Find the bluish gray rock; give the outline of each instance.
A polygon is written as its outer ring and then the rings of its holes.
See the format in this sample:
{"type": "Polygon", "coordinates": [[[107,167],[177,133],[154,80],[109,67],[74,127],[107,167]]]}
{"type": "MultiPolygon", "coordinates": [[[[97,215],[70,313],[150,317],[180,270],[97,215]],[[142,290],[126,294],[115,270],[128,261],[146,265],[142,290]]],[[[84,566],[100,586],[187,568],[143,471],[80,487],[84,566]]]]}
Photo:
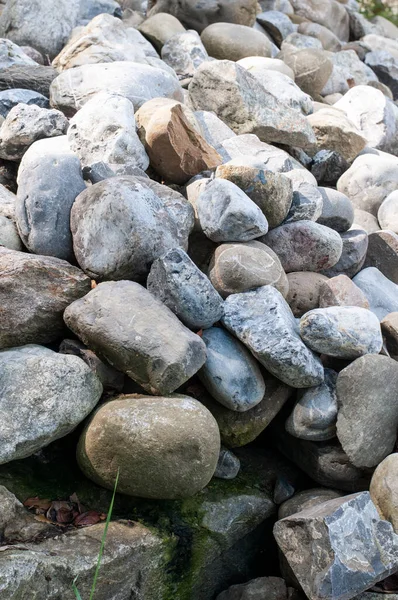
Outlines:
{"type": "Polygon", "coordinates": [[[210,327],[216,322],[220,320],[223,314],[223,300],[210,281],[197,267],[182,248],[174,248],[153,262],[147,281],[147,288],[153,295],[164,303],[190,329],[197,330],[210,327]]]}
{"type": "Polygon", "coordinates": [[[265,384],[258,363],[242,343],[222,328],[211,328],[203,332],[202,339],[206,345],[207,353],[206,362],[198,374],[201,381],[213,398],[232,411],[245,412],[260,403],[265,393],[265,384]]]}
{"type": "Polygon", "coordinates": [[[312,174],[314,175],[319,185],[328,186],[336,186],[338,180],[343,174],[343,173],[349,169],[349,164],[342,155],[335,151],[331,150],[320,150],[313,158],[311,169],[312,174]]]}
{"type": "Polygon", "coordinates": [[[366,255],[368,248],[368,235],[366,231],[362,229],[352,229],[340,234],[342,241],[343,247],[341,256],[338,262],[329,268],[321,270],[321,272],[328,277],[334,277],[338,275],[343,274],[351,278],[357,274],[365,263],[366,255]]]}
{"type": "Polygon", "coordinates": [[[23,246],[16,227],[15,223],[10,219],[0,214],[0,245],[12,250],[21,251],[23,250],[23,246]]]}
{"type": "Polygon", "coordinates": [[[371,311],[375,313],[377,317],[381,320],[389,313],[398,311],[398,286],[391,281],[386,277],[375,267],[369,267],[359,272],[352,280],[364,293],[369,303],[371,311]]]}
{"type": "Polygon", "coordinates": [[[331,439],[336,436],[337,404],[336,387],[337,373],[330,369],[325,369],[325,381],[318,386],[304,391],[298,391],[298,399],[285,425],[287,432],[297,438],[315,441],[323,441],[331,439]]]}
{"type": "Polygon", "coordinates": [[[321,383],[324,377],[323,368],[320,361],[305,345],[300,338],[296,321],[289,306],[280,293],[273,286],[264,286],[252,291],[232,295],[227,298],[224,305],[224,316],[222,321],[226,328],[243,342],[266,369],[285,383],[296,388],[303,388],[315,386],[321,383]]]}
{"type": "Polygon", "coordinates": [[[387,51],[381,50],[368,52],[365,59],[366,64],[375,72],[381,82],[388,86],[393,94],[394,100],[398,99],[398,57],[391,54],[387,51]]]}
{"type": "Polygon", "coordinates": [[[15,88],[2,91],[0,91],[0,116],[5,117],[13,107],[20,103],[31,105],[33,104],[43,108],[49,108],[49,100],[43,95],[35,91],[31,90],[15,88]]]}
{"type": "Polygon", "coordinates": [[[209,59],[208,54],[196,30],[188,30],[188,31],[176,34],[166,41],[162,48],[161,53],[162,60],[173,69],[181,79],[188,77],[192,77],[201,63],[209,59]]]}
{"type": "MultiPolygon", "coordinates": [[[[283,222],[283,224],[306,220],[316,221],[322,213],[323,200],[322,196],[315,182],[303,181],[294,182],[293,178],[293,196],[291,206],[287,215],[283,222]]],[[[302,171],[307,174],[308,172],[302,171]]]]}
{"type": "Polygon", "coordinates": [[[309,311],[300,319],[300,334],[305,343],[314,351],[326,355],[344,359],[354,359],[367,354],[378,354],[383,346],[380,324],[376,316],[371,311],[361,307],[337,306],[324,308],[320,308],[309,311]]]}
{"type": "Polygon", "coordinates": [[[217,242],[238,241],[250,241],[268,232],[268,222],[260,208],[237,186],[229,180],[218,178],[210,182],[199,195],[196,202],[196,207],[201,227],[206,236],[213,241],[217,242]]]}
{"type": "Polygon", "coordinates": [[[396,571],[398,563],[398,537],[394,532],[391,524],[381,519],[368,491],[344,497],[333,499],[290,516],[277,522],[274,528],[274,535],[279,546],[307,596],[313,600],[347,600],[367,589],[396,571]],[[348,530],[352,535],[345,535],[348,530]]]}
{"type": "Polygon", "coordinates": [[[219,458],[215,472],[214,477],[222,479],[230,480],[235,478],[238,474],[240,469],[240,461],[238,457],[230,450],[221,445],[221,448],[219,458]]]}
{"type": "Polygon", "coordinates": [[[317,222],[339,232],[344,232],[351,228],[354,221],[354,209],[348,197],[344,194],[333,189],[324,187],[318,187],[323,199],[323,206],[321,215],[318,219],[317,222]]]}

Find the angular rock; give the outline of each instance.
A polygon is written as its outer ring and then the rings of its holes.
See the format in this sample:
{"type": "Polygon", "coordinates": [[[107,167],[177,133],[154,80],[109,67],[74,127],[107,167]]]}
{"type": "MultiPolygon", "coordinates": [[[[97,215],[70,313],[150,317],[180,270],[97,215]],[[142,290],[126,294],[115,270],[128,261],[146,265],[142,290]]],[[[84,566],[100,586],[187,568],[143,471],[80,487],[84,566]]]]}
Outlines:
{"type": "Polygon", "coordinates": [[[200,131],[205,140],[222,156],[223,160],[229,160],[229,157],[221,144],[226,140],[237,136],[221,119],[219,119],[213,112],[205,111],[195,111],[194,113],[196,121],[199,126],[200,131]]]}
{"type": "Polygon", "coordinates": [[[332,109],[325,108],[320,110],[309,116],[307,118],[316,135],[318,148],[328,150],[337,151],[349,162],[353,161],[359,153],[366,145],[367,141],[353,123],[346,118],[343,114],[339,114],[332,109]]]}
{"type": "Polygon", "coordinates": [[[271,10],[257,14],[256,19],[259,24],[271,35],[275,42],[279,47],[287,36],[295,31],[294,25],[287,15],[276,10],[271,10]]]}
{"type": "Polygon", "coordinates": [[[286,299],[295,317],[301,317],[308,311],[319,307],[320,292],[322,284],[328,281],[327,277],[319,273],[307,272],[292,272],[287,275],[289,290],[286,299]]]}
{"type": "Polygon", "coordinates": [[[398,287],[390,280],[386,277],[376,267],[367,267],[361,271],[353,278],[353,282],[360,288],[365,295],[370,305],[370,310],[376,314],[381,321],[388,313],[398,311],[398,296],[397,298],[398,287]]]}
{"type": "Polygon", "coordinates": [[[217,423],[210,413],[201,403],[187,396],[156,397],[135,395],[127,395],[115,399],[101,406],[91,419],[80,438],[77,454],[78,462],[85,475],[96,483],[109,489],[113,488],[117,471],[116,464],[120,470],[118,488],[121,493],[144,498],[171,499],[182,498],[193,495],[207,485],[213,475],[217,465],[220,447],[220,437],[217,423]]]}
{"type": "Polygon", "coordinates": [[[209,266],[209,277],[216,290],[225,298],[229,295],[246,291],[265,285],[272,285],[281,292],[284,297],[288,293],[289,285],[285,273],[276,254],[263,243],[255,241],[238,244],[222,244],[216,249],[209,266]]]}
{"type": "Polygon", "coordinates": [[[372,477],[369,491],[371,498],[377,509],[381,518],[390,522],[397,533],[398,528],[398,490],[397,486],[398,462],[398,453],[393,453],[386,457],[377,467],[372,477]]]}
{"type": "Polygon", "coordinates": [[[97,403],[102,393],[102,386],[99,380],[82,360],[73,356],[61,355],[41,346],[29,345],[0,351],[1,379],[2,396],[1,401],[3,418],[0,430],[2,445],[0,455],[0,464],[27,457],[56,440],[70,433],[92,410],[97,403]]]}
{"type": "Polygon", "coordinates": [[[330,188],[320,187],[319,190],[322,195],[323,203],[322,213],[317,222],[339,232],[344,232],[351,228],[354,221],[354,209],[348,197],[336,190],[330,188]]]}
{"type": "Polygon", "coordinates": [[[388,230],[398,234],[398,191],[393,191],[387,196],[379,208],[377,215],[377,218],[380,224],[380,228],[388,230]]]}
{"type": "Polygon", "coordinates": [[[299,49],[323,49],[322,42],[316,38],[296,32],[291,34],[282,42],[281,49],[282,52],[294,52],[299,49]]]}
{"type": "Polygon", "coordinates": [[[208,279],[196,266],[182,248],[174,248],[155,260],[151,267],[147,281],[147,289],[164,304],[188,327],[194,330],[211,327],[214,323],[220,320],[223,314],[223,301],[208,279]]]}
{"type": "Polygon", "coordinates": [[[344,359],[354,359],[367,354],[378,354],[382,347],[382,337],[378,318],[369,310],[360,307],[342,306],[314,309],[305,314],[300,321],[300,334],[307,346],[317,353],[344,359]]]}
{"type": "Polygon", "coordinates": [[[356,306],[369,309],[369,303],[365,295],[359,287],[348,277],[342,274],[331,278],[321,283],[319,290],[319,307],[324,308],[334,306],[356,306]]]}
{"type": "Polygon", "coordinates": [[[321,92],[322,96],[338,93],[345,94],[353,86],[364,85],[368,85],[374,82],[378,82],[377,77],[371,68],[363,63],[354,50],[344,49],[344,51],[335,53],[330,56],[333,63],[333,70],[329,79],[321,92]]]}
{"type": "Polygon", "coordinates": [[[351,278],[355,276],[361,269],[364,265],[368,248],[368,235],[363,229],[351,229],[340,234],[342,240],[343,248],[341,256],[338,262],[333,266],[322,271],[327,277],[333,277],[340,274],[344,274],[351,278]]]}
{"type": "Polygon", "coordinates": [[[336,186],[337,181],[350,166],[348,162],[338,152],[330,150],[321,150],[314,156],[311,167],[311,171],[319,185],[328,186],[336,186]]]}
{"type": "Polygon", "coordinates": [[[393,312],[388,314],[381,322],[381,328],[385,345],[387,349],[389,356],[395,360],[398,359],[398,312],[393,312]]]}
{"type": "Polygon", "coordinates": [[[282,58],[285,63],[294,71],[295,77],[295,83],[306,93],[312,96],[321,92],[329,78],[332,72],[333,68],[332,62],[328,55],[322,50],[315,48],[303,48],[293,52],[288,52],[284,51],[282,58]]]}
{"type": "Polygon", "coordinates": [[[201,34],[201,40],[209,56],[219,60],[226,60],[237,61],[243,58],[253,56],[258,56],[271,57],[271,45],[266,36],[250,27],[231,23],[221,22],[210,25],[203,30],[201,34]]]}
{"type": "Polygon", "coordinates": [[[280,226],[271,231],[261,240],[272,248],[278,256],[286,273],[297,271],[319,271],[333,266],[339,261],[343,247],[343,243],[339,234],[325,226],[309,221],[301,221],[280,226]]]}
{"type": "Polygon", "coordinates": [[[327,26],[321,25],[318,23],[308,22],[304,21],[298,25],[298,33],[309,36],[313,37],[321,41],[323,49],[333,52],[339,52],[342,48],[342,44],[338,38],[327,26]]]}
{"type": "Polygon", "coordinates": [[[161,52],[162,60],[175,71],[180,78],[192,77],[201,63],[209,59],[208,54],[197,32],[193,30],[176,34],[168,40],[163,46],[161,52]]]}
{"type": "Polygon", "coordinates": [[[304,345],[299,336],[296,322],[290,308],[280,293],[273,286],[263,286],[253,291],[229,296],[225,301],[223,322],[224,326],[243,342],[266,369],[285,383],[293,387],[300,388],[315,386],[323,381],[323,368],[318,358],[304,345]]]}
{"type": "Polygon", "coordinates": [[[398,409],[395,399],[395,392],[398,381],[398,363],[389,357],[370,354],[357,359],[339,373],[337,384],[337,391],[339,407],[337,423],[337,436],[343,448],[354,465],[358,467],[375,467],[389,454],[393,451],[398,423],[398,409]]]}
{"type": "Polygon", "coordinates": [[[199,378],[212,397],[226,407],[233,411],[244,412],[251,409],[262,401],[265,393],[265,384],[258,364],[246,348],[235,338],[223,329],[219,328],[211,328],[203,332],[202,337],[207,349],[207,360],[198,374],[199,378]]]}
{"type": "Polygon", "coordinates": [[[376,267],[389,279],[398,285],[398,235],[391,231],[379,231],[369,234],[368,238],[369,242],[365,263],[365,267],[376,267]]]}
{"type": "Polygon", "coordinates": [[[0,68],[4,69],[10,67],[14,65],[36,65],[37,63],[28,56],[19,46],[15,44],[11,41],[6,39],[0,39],[0,68]]]}
{"type": "Polygon", "coordinates": [[[376,74],[381,82],[388,86],[392,93],[394,100],[398,100],[398,56],[391,55],[389,51],[380,50],[370,52],[367,54],[365,59],[366,63],[376,74]]]}
{"type": "Polygon", "coordinates": [[[343,494],[327,488],[313,488],[299,492],[285,502],[279,507],[278,516],[279,519],[283,519],[292,515],[300,512],[303,510],[314,507],[325,502],[342,496],[343,494]]]}
{"type": "Polygon", "coordinates": [[[151,42],[156,49],[160,52],[164,44],[175,35],[185,32],[185,28],[175,16],[166,12],[157,12],[157,14],[151,15],[140,24],[138,28],[141,33],[151,42]]]}
{"type": "Polygon", "coordinates": [[[284,580],[278,577],[260,577],[243,584],[233,585],[225,591],[218,595],[216,600],[260,600],[265,597],[268,600],[287,600],[293,590],[292,588],[288,588],[284,580]]]}
{"type": "Polygon", "coordinates": [[[5,216],[0,215],[0,245],[10,249],[18,251],[22,251],[23,247],[21,240],[19,236],[18,231],[14,222],[10,219],[5,216]]]}
{"type": "Polygon", "coordinates": [[[293,197],[291,207],[288,214],[283,223],[286,224],[299,221],[310,220],[316,221],[320,217],[322,212],[323,200],[315,179],[306,169],[299,169],[297,168],[285,174],[291,179],[293,186],[293,197]]]}
{"type": "Polygon", "coordinates": [[[44,108],[49,108],[49,103],[48,98],[32,90],[20,89],[11,89],[0,92],[0,115],[5,118],[12,108],[18,104],[35,105],[44,108]]]}
{"type": "Polygon", "coordinates": [[[202,64],[196,72],[189,86],[189,92],[190,100],[195,110],[206,110],[213,111],[220,118],[237,134],[252,133],[269,142],[277,142],[305,148],[312,145],[315,141],[315,137],[310,126],[298,112],[284,105],[280,104],[277,98],[266,90],[257,79],[241,66],[229,61],[211,61],[202,64]]]}
{"type": "Polygon", "coordinates": [[[380,519],[368,491],[346,497],[330,500],[318,506],[310,508],[277,522],[274,528],[274,535],[279,546],[307,596],[314,600],[322,598],[328,599],[345,600],[367,589],[395,571],[398,559],[398,539],[390,524],[380,519]],[[346,531],[348,527],[354,533],[341,544],[341,531],[346,531]]]}
{"type": "Polygon", "coordinates": [[[226,480],[234,479],[238,475],[240,468],[240,460],[234,453],[221,445],[221,448],[217,465],[214,475],[214,477],[226,480]]]}
{"type": "Polygon", "coordinates": [[[0,215],[8,218],[14,221],[15,219],[15,208],[16,196],[3,185],[0,184],[0,215]]]}
{"type": "Polygon", "coordinates": [[[101,283],[79,302],[73,302],[64,313],[64,318],[67,325],[87,346],[106,358],[115,368],[125,373],[150,393],[171,393],[186,381],[202,367],[206,359],[206,349],[201,339],[184,327],[172,312],[140,285],[129,281],[101,283]]]}

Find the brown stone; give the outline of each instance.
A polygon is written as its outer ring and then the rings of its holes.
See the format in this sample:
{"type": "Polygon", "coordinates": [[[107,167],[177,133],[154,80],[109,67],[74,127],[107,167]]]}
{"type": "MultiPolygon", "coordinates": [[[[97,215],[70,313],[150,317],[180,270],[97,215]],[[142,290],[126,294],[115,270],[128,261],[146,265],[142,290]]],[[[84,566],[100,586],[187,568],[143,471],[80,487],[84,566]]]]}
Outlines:
{"type": "Polygon", "coordinates": [[[372,477],[370,488],[370,493],[372,500],[376,506],[381,518],[391,522],[396,533],[398,532],[398,453],[393,453],[385,458],[377,467],[372,477]]]}
{"type": "Polygon", "coordinates": [[[323,149],[328,150],[337,151],[349,162],[353,161],[359,153],[364,149],[367,144],[367,140],[362,136],[359,130],[355,126],[344,114],[339,114],[334,108],[324,108],[308,116],[307,118],[315,133],[317,140],[317,145],[319,150],[323,149]]]}
{"type": "Polygon", "coordinates": [[[398,360],[398,312],[392,312],[387,315],[381,322],[381,327],[387,350],[390,356],[396,360],[398,360]]]}
{"type": "Polygon", "coordinates": [[[322,308],[333,306],[356,306],[369,309],[369,303],[365,295],[359,287],[353,283],[351,279],[345,275],[341,274],[322,283],[319,290],[319,307],[322,308]]]}
{"type": "Polygon", "coordinates": [[[143,105],[136,114],[137,123],[139,128],[139,134],[150,159],[152,167],[166,180],[179,184],[184,184],[192,177],[205,170],[213,168],[222,163],[222,159],[213,147],[209,145],[187,117],[186,111],[180,103],[173,101],[159,103],[158,98],[143,105]]]}
{"type": "Polygon", "coordinates": [[[398,235],[391,231],[377,231],[368,235],[368,249],[364,267],[376,267],[387,277],[396,284],[398,284],[398,235]]]}
{"type": "Polygon", "coordinates": [[[286,299],[293,313],[297,317],[301,317],[308,311],[319,307],[320,290],[323,283],[327,282],[328,278],[322,274],[311,272],[292,272],[287,275],[289,286],[289,292],[286,299]]]}
{"type": "Polygon", "coordinates": [[[281,505],[278,512],[278,518],[282,519],[307,509],[318,505],[329,500],[343,496],[341,492],[326,488],[314,488],[302,491],[295,494],[281,505]]]}

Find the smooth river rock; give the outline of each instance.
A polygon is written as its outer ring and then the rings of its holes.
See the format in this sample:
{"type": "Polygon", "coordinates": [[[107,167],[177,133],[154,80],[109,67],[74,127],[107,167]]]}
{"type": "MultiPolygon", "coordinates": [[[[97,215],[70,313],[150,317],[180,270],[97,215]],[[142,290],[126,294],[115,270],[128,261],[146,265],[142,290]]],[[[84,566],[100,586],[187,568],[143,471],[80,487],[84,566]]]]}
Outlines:
{"type": "Polygon", "coordinates": [[[380,271],[375,267],[367,267],[361,271],[353,278],[353,282],[360,288],[366,297],[370,306],[370,310],[376,314],[381,321],[388,313],[398,311],[398,287],[380,271]]]}
{"type": "Polygon", "coordinates": [[[377,467],[372,477],[369,491],[372,499],[378,511],[381,518],[391,522],[396,533],[398,529],[398,453],[395,452],[386,457],[377,467]]]}

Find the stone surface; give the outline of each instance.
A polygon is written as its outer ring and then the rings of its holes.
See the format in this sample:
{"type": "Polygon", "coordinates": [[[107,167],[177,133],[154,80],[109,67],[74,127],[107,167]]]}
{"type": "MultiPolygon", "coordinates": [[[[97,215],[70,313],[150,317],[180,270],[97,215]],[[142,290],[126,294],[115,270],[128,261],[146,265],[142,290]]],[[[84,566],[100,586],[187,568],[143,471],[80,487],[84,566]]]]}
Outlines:
{"type": "Polygon", "coordinates": [[[369,303],[363,291],[348,277],[342,274],[331,278],[321,283],[319,290],[319,307],[324,308],[334,306],[356,306],[369,309],[369,303]]]}
{"type": "Polygon", "coordinates": [[[379,208],[377,215],[377,219],[380,224],[380,228],[388,230],[398,234],[398,191],[393,191],[384,200],[379,208]]]}
{"type": "Polygon", "coordinates": [[[344,6],[334,0],[291,0],[295,14],[308,20],[323,25],[329,29],[342,41],[348,41],[349,31],[349,18],[344,6]]]}
{"type": "Polygon", "coordinates": [[[302,48],[292,52],[283,52],[282,60],[293,70],[295,77],[295,82],[303,91],[311,96],[321,92],[329,78],[333,69],[333,65],[328,55],[322,50],[315,48],[302,48]]]}
{"type": "Polygon", "coordinates": [[[235,478],[239,472],[240,468],[240,460],[233,452],[222,446],[221,447],[219,457],[214,475],[214,477],[221,479],[228,480],[235,478]]]}
{"type": "Polygon", "coordinates": [[[354,221],[353,228],[360,228],[365,230],[369,234],[375,231],[380,231],[380,226],[376,217],[372,214],[366,211],[359,209],[354,209],[354,221]]]}
{"type": "Polygon", "coordinates": [[[211,61],[202,64],[196,72],[189,86],[189,92],[190,100],[195,110],[205,110],[212,111],[236,133],[241,134],[251,133],[268,142],[277,142],[302,147],[312,146],[315,141],[314,133],[303,115],[279,102],[278,98],[266,90],[254,76],[241,66],[231,61],[211,61]]]}
{"type": "Polygon", "coordinates": [[[297,493],[292,497],[286,501],[279,507],[278,516],[279,519],[283,519],[292,515],[300,512],[303,510],[314,507],[325,502],[342,496],[339,492],[325,488],[314,488],[306,490],[297,493]]]}
{"type": "Polygon", "coordinates": [[[206,345],[207,355],[206,362],[198,374],[201,381],[213,398],[232,411],[245,412],[251,409],[262,401],[265,394],[265,384],[258,364],[243,344],[222,328],[211,328],[203,332],[202,339],[206,345]]]}
{"type": "Polygon", "coordinates": [[[265,598],[268,600],[287,600],[288,596],[288,591],[292,592],[292,588],[288,588],[285,582],[282,578],[276,577],[260,577],[246,583],[234,585],[229,588],[217,596],[216,600],[261,600],[265,598]]]}
{"type": "Polygon", "coordinates": [[[381,326],[384,342],[388,352],[389,356],[395,360],[397,360],[398,356],[398,312],[393,312],[386,315],[381,322],[381,326]]]}
{"type": "Polygon", "coordinates": [[[344,600],[367,589],[395,571],[398,559],[397,538],[390,524],[380,519],[367,491],[346,497],[334,499],[278,521],[274,528],[274,535],[280,548],[305,592],[313,600],[320,598],[344,600]],[[354,533],[348,539],[345,535],[342,544],[341,532],[348,529],[354,533]],[[361,561],[354,560],[360,554],[361,561]]]}
{"type": "Polygon", "coordinates": [[[50,94],[50,85],[57,76],[57,72],[54,68],[49,66],[35,65],[23,66],[25,65],[16,65],[0,71],[0,91],[10,90],[11,93],[15,88],[20,92],[21,89],[35,92],[48,98],[50,94]]]}
{"type": "Polygon", "coordinates": [[[159,12],[151,16],[143,21],[139,26],[139,30],[153,45],[160,52],[163,46],[163,45],[175,35],[185,32],[185,28],[175,16],[166,12],[159,12]]]}
{"type": "Polygon", "coordinates": [[[288,304],[280,293],[273,286],[263,286],[255,290],[240,294],[231,295],[226,300],[224,306],[224,316],[222,321],[226,328],[243,342],[266,369],[285,383],[293,387],[300,388],[315,386],[323,381],[323,368],[318,358],[304,345],[299,336],[296,322],[288,304]]]}
{"type": "Polygon", "coordinates": [[[333,265],[333,266],[323,270],[322,272],[329,277],[333,277],[340,274],[344,274],[351,278],[355,276],[361,269],[364,265],[368,248],[368,236],[365,230],[359,229],[351,229],[340,234],[343,246],[342,253],[338,262],[333,265]]]}
{"type": "Polygon", "coordinates": [[[277,255],[262,242],[253,241],[239,244],[222,244],[216,249],[209,266],[209,278],[215,288],[224,298],[231,294],[247,291],[265,285],[273,285],[285,297],[289,288],[288,280],[277,255]]]}
{"type": "Polygon", "coordinates": [[[311,167],[311,171],[319,185],[330,186],[335,186],[338,180],[349,167],[349,163],[338,152],[330,150],[320,150],[314,157],[311,167]]]}
{"type": "Polygon", "coordinates": [[[398,453],[393,453],[386,457],[377,467],[372,477],[369,491],[371,498],[377,509],[381,518],[391,522],[395,532],[398,530],[398,492],[397,483],[398,453]]]}
{"type": "Polygon", "coordinates": [[[387,314],[398,310],[397,286],[386,277],[376,267],[367,267],[361,271],[353,278],[353,282],[360,288],[365,295],[370,305],[370,310],[374,312],[381,321],[387,314]]]}
{"type": "Polygon", "coordinates": [[[102,91],[116,93],[130,100],[136,110],[147,101],[156,97],[166,97],[182,101],[182,91],[177,78],[167,71],[148,65],[125,61],[116,61],[111,63],[88,64],[60,73],[52,83],[50,90],[52,106],[64,112],[67,116],[71,116],[78,110],[95,94],[102,91]]]}
{"type": "Polygon", "coordinates": [[[215,242],[239,241],[246,242],[264,235],[268,230],[268,222],[262,211],[240,188],[230,181],[219,178],[211,181],[198,196],[196,206],[198,217],[202,230],[208,238],[215,242]]]}
{"type": "Polygon", "coordinates": [[[219,60],[225,60],[237,61],[243,58],[253,56],[258,56],[271,57],[271,45],[267,37],[260,32],[246,26],[230,23],[222,22],[212,24],[205,28],[201,34],[201,39],[209,56],[219,60]]]}
{"type": "Polygon", "coordinates": [[[342,193],[330,188],[320,187],[319,190],[322,195],[323,203],[322,213],[317,222],[339,232],[347,231],[352,225],[354,221],[354,209],[349,199],[342,193]]]}
{"type": "Polygon", "coordinates": [[[14,65],[36,65],[37,63],[33,60],[25,53],[21,47],[15,44],[11,41],[3,38],[4,39],[0,39],[0,68],[4,69],[10,67],[14,65]]]}
{"type": "Polygon", "coordinates": [[[175,71],[180,78],[192,77],[201,63],[209,59],[208,54],[197,32],[193,30],[186,31],[188,32],[177,33],[166,41],[162,48],[161,52],[162,60],[175,71]]]}
{"type": "Polygon", "coordinates": [[[0,245],[10,249],[18,251],[22,251],[23,247],[21,240],[19,236],[18,231],[14,222],[10,219],[5,216],[0,215],[0,245]]]}
{"type": "Polygon", "coordinates": [[[322,225],[309,221],[301,221],[280,226],[271,231],[261,240],[272,248],[280,258],[283,268],[287,273],[297,271],[320,271],[333,266],[339,261],[343,247],[343,243],[338,233],[322,225]]]}
{"type": "Polygon", "coordinates": [[[208,279],[196,266],[182,248],[174,248],[155,260],[151,267],[147,282],[147,290],[161,301],[188,327],[194,330],[211,327],[214,323],[220,320],[223,314],[223,301],[208,279]]]}
{"type": "Polygon", "coordinates": [[[48,98],[32,90],[20,89],[11,89],[9,90],[0,91],[0,115],[5,118],[13,107],[20,103],[30,105],[36,105],[47,109],[49,105],[48,98]]]}
{"type": "Polygon", "coordinates": [[[331,75],[321,93],[324,96],[337,93],[344,94],[349,91],[352,86],[365,85],[371,84],[378,81],[377,77],[371,68],[362,62],[356,52],[352,49],[347,48],[340,52],[333,53],[330,57],[333,63],[333,70],[331,75]]]}
{"type": "Polygon", "coordinates": [[[325,369],[325,381],[318,386],[304,391],[299,391],[297,401],[285,425],[287,432],[296,437],[302,439],[317,441],[323,441],[331,439],[336,436],[337,404],[336,387],[337,373],[329,369],[325,369]]]}
{"type": "Polygon", "coordinates": [[[365,267],[376,267],[390,280],[397,284],[398,282],[398,235],[391,231],[380,231],[369,234],[369,242],[367,254],[366,256],[365,267]]]}
{"type": "Polygon", "coordinates": [[[75,300],[83,296],[90,291],[90,279],[83,274],[79,269],[62,260],[51,257],[38,256],[26,253],[13,251],[0,246],[0,298],[2,310],[3,320],[0,336],[0,347],[5,348],[31,343],[49,343],[57,340],[65,331],[62,315],[66,307],[75,300]]]}
{"type": "Polygon", "coordinates": [[[349,162],[353,161],[359,153],[366,146],[367,140],[349,119],[342,114],[338,114],[334,109],[324,108],[308,116],[307,118],[316,135],[317,145],[318,149],[337,151],[349,162]]]}
{"type": "Polygon", "coordinates": [[[382,346],[382,339],[379,321],[375,314],[369,310],[360,307],[340,306],[313,309],[302,317],[300,323],[300,334],[307,346],[318,353],[345,359],[354,359],[367,354],[378,354],[382,346]]]}
{"type": "Polygon", "coordinates": [[[168,499],[182,498],[193,495],[204,487],[211,480],[217,465],[220,447],[220,437],[217,423],[211,414],[201,403],[187,396],[156,397],[135,395],[120,396],[100,407],[89,422],[80,438],[77,454],[79,464],[84,473],[96,483],[113,490],[117,470],[115,464],[121,468],[118,485],[119,492],[138,497],[168,499]]]}
{"type": "Polygon", "coordinates": [[[337,435],[345,451],[354,465],[361,467],[375,467],[392,451],[395,443],[398,420],[398,409],[394,400],[396,387],[398,380],[398,364],[393,360],[385,356],[368,355],[357,359],[339,373],[337,384],[337,390],[339,409],[337,424],[337,435]]]}
{"type": "Polygon", "coordinates": [[[338,38],[327,26],[321,25],[318,23],[307,22],[305,21],[298,25],[298,32],[304,35],[310,36],[315,38],[321,41],[323,48],[332,52],[338,52],[342,49],[342,44],[338,38]]]}
{"type": "Polygon", "coordinates": [[[294,81],[294,73],[292,69],[285,64],[282,60],[275,58],[253,56],[251,57],[247,57],[239,60],[238,63],[239,64],[261,80],[261,74],[265,71],[276,71],[280,73],[284,74],[294,81]]]}
{"type": "Polygon", "coordinates": [[[139,284],[127,281],[101,283],[80,301],[72,303],[65,311],[64,318],[67,325],[88,347],[108,360],[111,365],[125,373],[150,393],[171,393],[186,381],[202,367],[206,359],[206,348],[201,339],[184,327],[171,311],[139,284]]]}
{"type": "Polygon", "coordinates": [[[318,189],[316,179],[305,169],[294,168],[286,174],[291,179],[293,187],[293,198],[290,210],[283,223],[286,224],[301,221],[315,221],[321,216],[323,203],[322,195],[318,189]]]}
{"type": "Polygon", "coordinates": [[[393,94],[394,100],[398,99],[398,56],[394,56],[388,51],[381,50],[379,51],[374,51],[367,53],[365,60],[367,65],[371,67],[378,77],[380,81],[389,87],[393,94]]]}
{"type": "Polygon", "coordinates": [[[308,311],[319,307],[320,291],[323,283],[328,281],[327,277],[319,273],[301,271],[289,273],[287,277],[289,286],[289,291],[286,299],[295,317],[301,317],[308,311]]]}
{"type": "Polygon", "coordinates": [[[0,351],[1,377],[1,387],[3,391],[1,401],[3,418],[1,428],[2,446],[0,456],[0,464],[30,456],[53,441],[70,433],[92,410],[97,403],[102,393],[102,386],[99,380],[81,359],[73,356],[61,355],[41,346],[29,345],[23,347],[0,351]]]}
{"type": "MultiPolygon", "coordinates": [[[[182,245],[175,216],[157,194],[146,186],[146,180],[141,178],[117,176],[100,182],[81,193],[74,203],[71,214],[71,229],[73,237],[74,250],[78,263],[92,278],[101,280],[112,279],[143,279],[148,272],[153,261],[170,249],[182,245]],[[113,217],[115,210],[119,211],[117,219],[113,217]]],[[[185,231],[185,246],[189,231],[185,231]]]]}

